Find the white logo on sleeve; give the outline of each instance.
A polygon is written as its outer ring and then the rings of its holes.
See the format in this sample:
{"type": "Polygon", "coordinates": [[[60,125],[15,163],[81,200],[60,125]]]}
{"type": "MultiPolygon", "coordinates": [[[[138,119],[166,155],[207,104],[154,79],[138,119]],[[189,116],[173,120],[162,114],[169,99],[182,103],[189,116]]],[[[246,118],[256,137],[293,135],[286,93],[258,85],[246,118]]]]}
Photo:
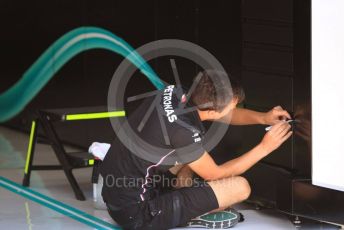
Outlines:
{"type": "Polygon", "coordinates": [[[199,133],[194,133],[192,137],[194,138],[194,142],[200,142],[201,140],[201,136],[200,138],[199,133]]]}
{"type": "Polygon", "coordinates": [[[177,116],[174,114],[174,110],[172,106],[172,94],[174,86],[175,85],[170,85],[165,88],[163,96],[163,106],[166,113],[166,115],[168,119],[171,123],[177,120],[177,116]]]}

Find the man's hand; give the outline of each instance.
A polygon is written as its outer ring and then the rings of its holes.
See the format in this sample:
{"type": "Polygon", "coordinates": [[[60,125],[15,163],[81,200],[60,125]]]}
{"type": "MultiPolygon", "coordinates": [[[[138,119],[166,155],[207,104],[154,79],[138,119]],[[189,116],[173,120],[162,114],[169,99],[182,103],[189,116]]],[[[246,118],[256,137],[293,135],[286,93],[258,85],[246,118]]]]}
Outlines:
{"type": "Polygon", "coordinates": [[[280,106],[277,106],[275,107],[264,115],[264,123],[267,125],[274,125],[283,120],[291,119],[291,117],[289,113],[280,106]]]}
{"type": "Polygon", "coordinates": [[[273,127],[266,133],[261,142],[259,145],[260,145],[266,154],[268,154],[274,151],[275,150],[292,135],[292,131],[289,131],[291,127],[292,126],[288,123],[284,121],[279,121],[277,124],[273,125],[273,127]]]}

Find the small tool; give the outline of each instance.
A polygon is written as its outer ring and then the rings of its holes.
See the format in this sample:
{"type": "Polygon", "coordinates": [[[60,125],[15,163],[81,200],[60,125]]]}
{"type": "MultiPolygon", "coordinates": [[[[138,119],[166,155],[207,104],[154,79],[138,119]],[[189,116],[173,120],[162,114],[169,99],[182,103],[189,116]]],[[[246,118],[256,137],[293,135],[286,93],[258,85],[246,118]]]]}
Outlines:
{"type": "MultiPolygon", "coordinates": [[[[265,128],[265,131],[269,131],[273,126],[269,126],[265,128]]],[[[291,120],[293,119],[287,121],[285,122],[291,123],[295,121],[296,120],[291,120]]]]}

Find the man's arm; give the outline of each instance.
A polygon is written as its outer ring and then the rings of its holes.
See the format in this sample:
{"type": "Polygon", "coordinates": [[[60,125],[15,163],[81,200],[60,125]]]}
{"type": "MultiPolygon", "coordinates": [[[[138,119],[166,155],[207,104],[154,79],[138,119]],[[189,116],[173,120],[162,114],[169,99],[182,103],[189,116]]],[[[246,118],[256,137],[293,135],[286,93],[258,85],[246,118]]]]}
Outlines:
{"type": "Polygon", "coordinates": [[[241,125],[260,124],[265,124],[265,122],[264,118],[266,113],[262,112],[257,112],[252,110],[241,108],[235,108],[232,112],[232,114],[229,114],[220,119],[222,120],[221,121],[228,124],[237,125],[241,125]]]}
{"type": "Polygon", "coordinates": [[[288,130],[292,127],[286,122],[280,122],[273,126],[270,131],[266,133],[261,143],[248,152],[239,157],[229,161],[221,165],[217,165],[209,154],[205,152],[202,157],[195,161],[189,164],[189,166],[193,171],[206,180],[216,180],[228,177],[240,175],[246,171],[263,158],[276,149],[291,136],[292,132],[288,130]]]}
{"type": "Polygon", "coordinates": [[[230,113],[220,119],[219,121],[222,122],[229,124],[236,125],[251,125],[256,124],[269,125],[273,125],[277,123],[278,121],[282,119],[282,120],[291,119],[291,117],[287,111],[285,110],[280,106],[276,106],[271,110],[267,112],[259,112],[247,109],[240,108],[236,108],[230,113]]]}

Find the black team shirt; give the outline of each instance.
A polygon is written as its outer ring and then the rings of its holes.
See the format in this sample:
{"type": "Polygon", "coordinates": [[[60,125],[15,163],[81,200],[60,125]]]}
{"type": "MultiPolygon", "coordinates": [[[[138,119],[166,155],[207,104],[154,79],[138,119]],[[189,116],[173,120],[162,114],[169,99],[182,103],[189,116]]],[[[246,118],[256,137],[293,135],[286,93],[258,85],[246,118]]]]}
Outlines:
{"type": "MultiPolygon", "coordinates": [[[[153,96],[144,100],[138,108],[133,113],[128,115],[127,121],[130,126],[135,132],[139,138],[156,148],[153,150],[149,150],[144,153],[139,144],[132,144],[132,149],[128,148],[128,144],[125,145],[118,137],[114,140],[101,166],[100,172],[104,180],[104,184],[102,194],[104,201],[115,206],[120,207],[132,202],[150,199],[154,196],[153,178],[162,174],[175,165],[189,163],[198,159],[202,156],[205,151],[202,145],[204,129],[196,109],[190,103],[186,103],[186,98],[182,90],[173,85],[169,85],[160,91],[159,96],[153,96]],[[142,121],[145,115],[150,108],[153,102],[155,107],[148,119],[142,125],[142,121]]],[[[137,141],[133,140],[128,143],[137,143],[137,141]]]]}

